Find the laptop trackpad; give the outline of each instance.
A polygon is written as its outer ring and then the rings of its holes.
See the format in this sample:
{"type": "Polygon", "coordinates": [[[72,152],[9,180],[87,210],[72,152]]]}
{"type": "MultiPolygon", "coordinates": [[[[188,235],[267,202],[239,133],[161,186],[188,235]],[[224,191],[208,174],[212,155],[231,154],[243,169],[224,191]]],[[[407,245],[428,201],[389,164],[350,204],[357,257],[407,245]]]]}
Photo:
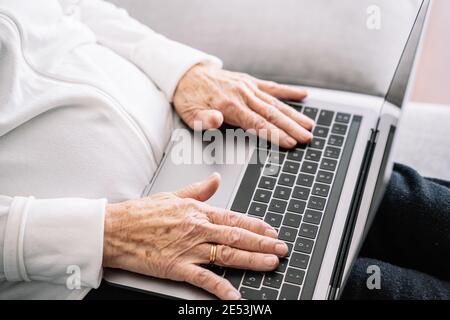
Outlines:
{"type": "Polygon", "coordinates": [[[244,168],[254,149],[256,144],[255,139],[246,139],[240,136],[236,139],[230,142],[228,137],[223,131],[216,131],[216,135],[222,134],[221,143],[209,138],[213,142],[204,142],[205,138],[200,134],[195,134],[184,129],[183,134],[174,135],[172,142],[162,163],[150,188],[149,195],[161,192],[175,191],[187,185],[204,180],[215,172],[221,174],[221,184],[216,194],[206,203],[222,208],[228,208],[231,204],[233,193],[238,183],[244,168]]]}

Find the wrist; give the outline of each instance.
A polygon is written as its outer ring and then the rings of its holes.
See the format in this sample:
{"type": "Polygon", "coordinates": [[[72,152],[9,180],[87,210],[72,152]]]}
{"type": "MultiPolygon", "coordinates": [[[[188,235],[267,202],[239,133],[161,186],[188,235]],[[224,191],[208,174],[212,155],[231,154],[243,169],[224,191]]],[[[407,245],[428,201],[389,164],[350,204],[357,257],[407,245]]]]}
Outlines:
{"type": "Polygon", "coordinates": [[[112,222],[115,209],[115,205],[107,204],[105,211],[104,229],[103,252],[103,267],[113,267],[113,256],[114,258],[112,242],[113,244],[113,233],[112,222]]]}

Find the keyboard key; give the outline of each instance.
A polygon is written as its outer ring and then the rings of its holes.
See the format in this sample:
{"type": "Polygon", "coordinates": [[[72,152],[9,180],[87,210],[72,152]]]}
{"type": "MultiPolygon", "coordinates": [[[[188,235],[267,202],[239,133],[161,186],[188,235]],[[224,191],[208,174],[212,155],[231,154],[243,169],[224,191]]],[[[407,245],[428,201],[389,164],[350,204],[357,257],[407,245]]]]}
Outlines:
{"type": "Polygon", "coordinates": [[[280,177],[278,183],[281,185],[291,187],[294,185],[295,181],[295,175],[294,175],[283,173],[280,177]]]}
{"type": "Polygon", "coordinates": [[[259,188],[263,188],[269,190],[273,190],[275,186],[276,182],[276,178],[266,177],[262,176],[259,184],[259,188]]]}
{"type": "Polygon", "coordinates": [[[335,171],[337,166],[337,161],[332,159],[324,158],[323,157],[320,167],[320,169],[332,171],[335,171]]]}
{"type": "Polygon", "coordinates": [[[316,196],[311,196],[308,203],[308,208],[316,210],[323,210],[325,206],[326,200],[325,198],[315,197],[316,196]]]}
{"type": "Polygon", "coordinates": [[[242,284],[243,285],[244,285],[255,288],[259,288],[262,282],[263,276],[261,272],[259,272],[247,271],[243,279],[242,284]]]}
{"type": "Polygon", "coordinates": [[[305,271],[297,269],[292,268],[288,268],[286,273],[285,280],[287,282],[300,285],[302,284],[305,276],[305,271]]]}
{"type": "Polygon", "coordinates": [[[283,221],[283,225],[291,227],[298,228],[299,227],[302,220],[302,216],[297,214],[287,213],[286,213],[283,221]]]}
{"type": "Polygon", "coordinates": [[[305,160],[319,162],[322,155],[322,152],[318,150],[313,149],[309,149],[306,153],[305,160]]]}
{"type": "Polygon", "coordinates": [[[319,183],[315,183],[312,189],[312,194],[318,196],[327,197],[329,193],[330,187],[331,186],[319,183]]]}
{"type": "Polygon", "coordinates": [[[256,201],[262,202],[264,203],[268,203],[271,197],[271,194],[273,194],[269,191],[261,189],[257,189],[254,196],[253,200],[256,201]]]}
{"type": "Polygon", "coordinates": [[[326,141],[324,139],[318,138],[313,138],[313,139],[310,143],[310,147],[313,148],[322,150],[324,148],[326,141]]]}
{"type": "Polygon", "coordinates": [[[328,128],[319,126],[314,127],[313,136],[322,138],[326,138],[328,136],[329,130],[328,128]]]}
{"type": "Polygon", "coordinates": [[[283,274],[278,273],[274,272],[269,272],[271,273],[266,273],[264,277],[263,285],[266,286],[274,288],[280,288],[284,278],[283,274]]]}
{"type": "Polygon", "coordinates": [[[347,131],[347,125],[343,124],[335,123],[332,128],[332,133],[341,135],[345,135],[347,131]]]}
{"type": "Polygon", "coordinates": [[[242,298],[249,300],[276,300],[278,295],[278,291],[273,289],[268,288],[264,288],[264,287],[259,290],[251,288],[241,287],[240,291],[242,298]]]}
{"type": "Polygon", "coordinates": [[[261,295],[262,295],[260,290],[258,290],[250,288],[243,287],[239,290],[243,299],[252,300],[261,300],[261,295]]]}
{"type": "Polygon", "coordinates": [[[281,167],[276,165],[271,164],[267,164],[269,165],[266,165],[263,171],[263,175],[273,177],[278,177],[279,174],[281,170],[281,167]]]}
{"type": "Polygon", "coordinates": [[[306,238],[315,239],[317,235],[318,229],[319,228],[315,225],[308,224],[306,223],[302,223],[302,224],[299,231],[299,236],[306,237],[306,238]]]}
{"type": "Polygon", "coordinates": [[[279,264],[276,270],[278,272],[284,273],[289,263],[289,262],[288,258],[282,258],[280,259],[279,260],[279,264]]]}
{"type": "Polygon", "coordinates": [[[293,243],[287,242],[284,243],[287,245],[288,249],[288,255],[289,257],[291,253],[293,248],[293,243]]]}
{"type": "Polygon", "coordinates": [[[263,217],[265,214],[267,210],[267,205],[265,204],[260,203],[252,202],[248,211],[248,214],[260,217],[263,217]]]}
{"type": "Polygon", "coordinates": [[[328,141],[328,144],[333,146],[342,147],[344,142],[344,137],[335,135],[331,135],[328,141]]]}
{"type": "Polygon", "coordinates": [[[298,286],[285,283],[282,287],[279,298],[279,300],[298,300],[299,295],[300,291],[300,287],[298,286]]]}
{"type": "Polygon", "coordinates": [[[281,213],[282,215],[285,211],[287,206],[287,202],[282,200],[276,199],[272,199],[269,206],[269,210],[276,213],[281,213]]]}
{"type": "Polygon", "coordinates": [[[305,173],[314,174],[317,172],[318,167],[318,163],[307,161],[305,161],[302,166],[301,171],[305,173]]]}
{"type": "Polygon", "coordinates": [[[328,147],[325,149],[324,156],[329,158],[338,159],[340,155],[341,150],[340,148],[332,147],[328,147]]]}
{"type": "Polygon", "coordinates": [[[291,212],[299,214],[303,214],[304,211],[306,206],[306,202],[304,201],[299,200],[295,199],[291,199],[289,202],[289,204],[287,210],[291,212]]]}
{"type": "Polygon", "coordinates": [[[296,162],[288,161],[286,161],[283,167],[283,172],[285,172],[293,174],[297,174],[299,170],[300,166],[300,163],[296,162]]]}
{"type": "Polygon", "coordinates": [[[304,187],[300,187],[296,186],[293,191],[292,196],[294,198],[302,200],[307,200],[310,192],[310,189],[304,187]]]}
{"type": "Polygon", "coordinates": [[[299,185],[309,187],[313,186],[314,176],[306,174],[301,174],[298,176],[297,183],[296,181],[297,185],[299,185]]]}
{"type": "Polygon", "coordinates": [[[296,268],[306,269],[308,265],[309,261],[309,256],[301,253],[294,252],[290,260],[289,266],[298,267],[296,268]]]}
{"type": "Polygon", "coordinates": [[[330,126],[334,117],[334,112],[330,111],[322,110],[319,114],[319,119],[318,117],[317,123],[318,125],[329,126],[330,126]]]}
{"type": "Polygon", "coordinates": [[[235,288],[239,288],[242,279],[244,275],[244,271],[239,269],[227,269],[225,273],[225,274],[224,278],[228,280],[235,288]]]}
{"type": "Polygon", "coordinates": [[[310,254],[312,251],[314,243],[315,242],[309,239],[299,237],[296,242],[295,245],[294,250],[300,252],[310,254]]]}
{"type": "Polygon", "coordinates": [[[295,229],[288,227],[283,226],[283,227],[280,228],[278,239],[285,241],[294,242],[297,234],[297,229],[295,229]]]}
{"type": "Polygon", "coordinates": [[[333,179],[334,174],[332,172],[324,171],[319,171],[317,175],[317,181],[323,183],[331,184],[333,179]]]}
{"type": "Polygon", "coordinates": [[[277,165],[281,165],[283,162],[286,156],[284,153],[272,152],[271,152],[269,157],[268,160],[269,163],[277,165]]]}
{"type": "Polygon", "coordinates": [[[287,157],[288,160],[296,161],[298,162],[302,161],[302,159],[304,155],[304,151],[302,150],[296,149],[288,152],[287,157]]]}
{"type": "Polygon", "coordinates": [[[289,200],[291,192],[291,189],[287,187],[279,186],[277,186],[274,193],[274,198],[277,198],[285,200],[289,200]]]}
{"type": "Polygon", "coordinates": [[[303,109],[303,105],[302,105],[298,102],[297,101],[293,101],[283,100],[284,103],[290,106],[299,112],[301,112],[303,109]]]}
{"type": "Polygon", "coordinates": [[[305,115],[311,119],[314,120],[316,119],[318,111],[318,109],[310,107],[305,107],[303,113],[305,115]]]}
{"type": "Polygon", "coordinates": [[[318,225],[320,223],[322,215],[322,213],[318,211],[307,209],[304,215],[304,222],[306,222],[318,225]]]}
{"type": "Polygon", "coordinates": [[[225,268],[222,267],[217,265],[207,265],[206,268],[211,271],[220,276],[223,276],[225,272],[225,268]]]}
{"type": "Polygon", "coordinates": [[[338,122],[346,124],[348,124],[350,120],[351,116],[350,114],[342,113],[338,113],[336,116],[336,117],[335,121],[338,122]]]}
{"type": "Polygon", "coordinates": [[[261,290],[261,298],[258,300],[276,300],[278,295],[278,291],[273,289],[263,287],[261,290]]]}
{"type": "Polygon", "coordinates": [[[270,212],[268,212],[265,217],[264,221],[271,225],[272,227],[277,228],[280,226],[283,218],[283,216],[281,215],[270,212]]]}

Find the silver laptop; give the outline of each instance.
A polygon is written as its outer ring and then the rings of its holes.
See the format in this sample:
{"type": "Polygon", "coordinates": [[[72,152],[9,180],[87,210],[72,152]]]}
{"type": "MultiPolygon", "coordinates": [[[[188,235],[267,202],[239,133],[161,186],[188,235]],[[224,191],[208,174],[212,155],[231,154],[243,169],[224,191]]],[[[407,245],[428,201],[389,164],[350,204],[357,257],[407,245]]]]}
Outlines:
{"type": "MultiPolygon", "coordinates": [[[[308,145],[300,145],[292,150],[279,149],[260,139],[250,139],[243,133],[228,127],[215,132],[196,133],[186,130],[176,130],[156,174],[143,195],[175,190],[207,177],[214,172],[219,172],[222,177],[221,188],[207,203],[265,220],[278,230],[280,239],[286,242],[290,250],[289,256],[281,260],[277,270],[268,273],[213,267],[209,268],[229,280],[241,292],[243,299],[260,300],[337,299],[375,214],[393,167],[391,156],[402,107],[408,95],[408,83],[413,74],[414,66],[429,7],[429,0],[425,0],[421,3],[385,98],[342,91],[308,88],[311,97],[302,102],[285,101],[291,106],[316,121],[313,141],[308,145]],[[212,153],[211,145],[219,134],[227,141],[212,153]],[[189,162],[184,160],[183,150],[188,153],[189,162]],[[193,154],[202,155],[194,160],[193,154]]],[[[111,284],[172,298],[191,299],[210,299],[215,298],[202,290],[186,284],[153,278],[118,270],[105,270],[104,279],[111,284]]]]}

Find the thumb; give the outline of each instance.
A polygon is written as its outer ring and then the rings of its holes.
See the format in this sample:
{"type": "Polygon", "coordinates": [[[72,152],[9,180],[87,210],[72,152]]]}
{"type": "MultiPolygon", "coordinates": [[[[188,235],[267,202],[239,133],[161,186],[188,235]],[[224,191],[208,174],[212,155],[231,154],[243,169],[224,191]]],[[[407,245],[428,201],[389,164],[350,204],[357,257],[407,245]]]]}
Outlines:
{"type": "Polygon", "coordinates": [[[216,129],[220,128],[222,126],[224,119],[223,115],[220,111],[214,110],[201,110],[196,113],[194,118],[193,121],[196,122],[201,122],[203,130],[216,129]]]}
{"type": "Polygon", "coordinates": [[[203,202],[207,200],[213,196],[217,190],[220,184],[221,176],[217,173],[215,173],[205,180],[197,183],[192,184],[181,189],[173,193],[177,196],[181,198],[191,198],[203,202]]]}

